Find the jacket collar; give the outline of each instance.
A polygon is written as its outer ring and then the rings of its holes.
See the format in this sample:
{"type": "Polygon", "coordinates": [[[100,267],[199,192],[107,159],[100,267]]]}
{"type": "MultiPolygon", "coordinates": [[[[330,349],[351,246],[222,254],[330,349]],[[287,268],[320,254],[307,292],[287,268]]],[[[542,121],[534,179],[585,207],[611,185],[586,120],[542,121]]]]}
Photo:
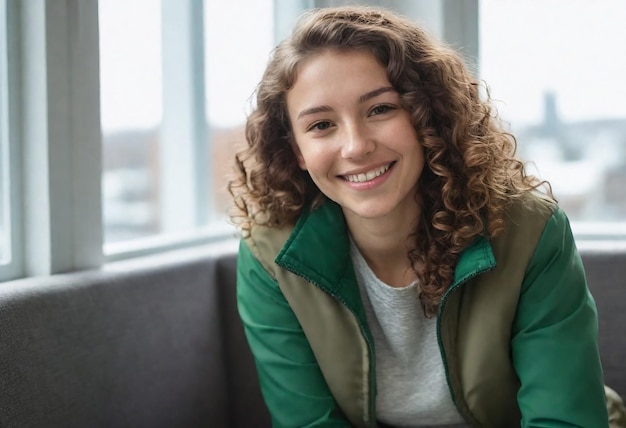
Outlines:
{"type": "MultiPolygon", "coordinates": [[[[340,206],[332,201],[326,200],[319,208],[306,212],[300,217],[288,239],[275,259],[276,263],[322,288],[334,296],[349,302],[358,297],[358,290],[350,256],[350,245],[348,229],[340,206]]],[[[495,260],[489,240],[482,236],[476,238],[461,254],[455,270],[454,287],[480,273],[495,267],[495,260]]]]}
{"type": "Polygon", "coordinates": [[[335,292],[346,272],[346,266],[350,266],[350,250],[349,235],[343,214],[339,205],[327,199],[319,208],[304,213],[296,224],[291,234],[276,258],[277,263],[301,276],[327,288],[335,292]]]}

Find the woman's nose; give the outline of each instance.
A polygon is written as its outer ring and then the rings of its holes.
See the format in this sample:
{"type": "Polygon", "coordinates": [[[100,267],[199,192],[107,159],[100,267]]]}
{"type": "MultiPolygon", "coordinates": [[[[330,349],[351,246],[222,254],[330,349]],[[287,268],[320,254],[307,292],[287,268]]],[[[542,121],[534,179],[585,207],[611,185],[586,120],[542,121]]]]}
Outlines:
{"type": "Polygon", "coordinates": [[[364,127],[358,124],[353,124],[344,128],[345,133],[342,148],[342,156],[347,159],[359,159],[374,151],[375,147],[375,143],[372,137],[364,128],[364,127]]]}

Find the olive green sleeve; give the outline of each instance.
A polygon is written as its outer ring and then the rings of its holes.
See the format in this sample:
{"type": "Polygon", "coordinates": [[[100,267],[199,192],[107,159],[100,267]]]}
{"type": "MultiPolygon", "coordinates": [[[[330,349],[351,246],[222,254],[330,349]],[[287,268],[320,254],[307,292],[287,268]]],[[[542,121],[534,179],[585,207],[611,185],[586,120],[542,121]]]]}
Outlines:
{"type": "Polygon", "coordinates": [[[241,242],[238,256],[237,277],[237,290],[238,308],[248,342],[254,356],[262,393],[272,418],[273,427],[295,428],[306,427],[335,427],[350,426],[339,409],[323,377],[309,344],[297,319],[274,279],[268,273],[254,256],[244,241],[241,242]]]}
{"type": "Polygon", "coordinates": [[[522,427],[573,427],[600,428],[609,426],[603,384],[603,377],[598,348],[598,324],[595,303],[588,289],[581,259],[577,251],[567,218],[561,210],[557,209],[546,225],[534,255],[527,269],[518,306],[512,341],[512,358],[521,383],[518,395],[518,401],[522,414],[522,427]]]}

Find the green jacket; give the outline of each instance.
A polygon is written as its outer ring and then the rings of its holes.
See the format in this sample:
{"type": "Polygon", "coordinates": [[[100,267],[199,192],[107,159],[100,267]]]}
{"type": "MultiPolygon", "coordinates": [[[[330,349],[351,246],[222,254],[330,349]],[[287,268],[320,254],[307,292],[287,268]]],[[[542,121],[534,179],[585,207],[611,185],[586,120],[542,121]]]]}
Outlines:
{"type": "MultiPolygon", "coordinates": [[[[437,318],[437,336],[451,394],[460,414],[472,427],[557,427],[574,426],[597,428],[608,427],[602,372],[597,344],[597,315],[594,301],[588,290],[584,272],[565,214],[553,203],[530,193],[511,207],[505,231],[492,241],[478,237],[461,255],[455,270],[455,279],[443,297],[437,318]]],[[[376,389],[374,347],[350,257],[348,232],[340,207],[327,200],[320,208],[302,215],[295,227],[282,229],[254,228],[250,237],[241,242],[238,261],[238,306],[248,341],[255,358],[261,388],[275,427],[373,427],[377,426],[375,403],[376,389]]]]}

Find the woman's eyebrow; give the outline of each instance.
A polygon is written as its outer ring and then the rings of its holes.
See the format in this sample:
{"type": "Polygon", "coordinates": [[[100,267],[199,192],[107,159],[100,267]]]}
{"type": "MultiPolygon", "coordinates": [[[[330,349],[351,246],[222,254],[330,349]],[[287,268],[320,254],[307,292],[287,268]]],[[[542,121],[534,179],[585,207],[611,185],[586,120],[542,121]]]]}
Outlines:
{"type": "Polygon", "coordinates": [[[297,119],[299,119],[303,117],[304,116],[321,112],[328,112],[333,111],[331,107],[327,105],[323,105],[321,106],[317,106],[309,108],[303,110],[298,114],[297,119]]]}
{"type": "MultiPolygon", "coordinates": [[[[390,86],[386,87],[382,87],[366,93],[360,96],[358,100],[359,103],[363,103],[384,93],[389,92],[395,92],[394,88],[390,86]]],[[[329,112],[333,110],[330,106],[326,105],[322,105],[305,109],[299,112],[297,118],[298,120],[304,116],[321,112],[329,112]]]]}
{"type": "Polygon", "coordinates": [[[382,94],[388,92],[395,92],[394,88],[390,86],[386,87],[382,87],[369,92],[359,97],[359,103],[361,103],[365,102],[382,94]]]}

